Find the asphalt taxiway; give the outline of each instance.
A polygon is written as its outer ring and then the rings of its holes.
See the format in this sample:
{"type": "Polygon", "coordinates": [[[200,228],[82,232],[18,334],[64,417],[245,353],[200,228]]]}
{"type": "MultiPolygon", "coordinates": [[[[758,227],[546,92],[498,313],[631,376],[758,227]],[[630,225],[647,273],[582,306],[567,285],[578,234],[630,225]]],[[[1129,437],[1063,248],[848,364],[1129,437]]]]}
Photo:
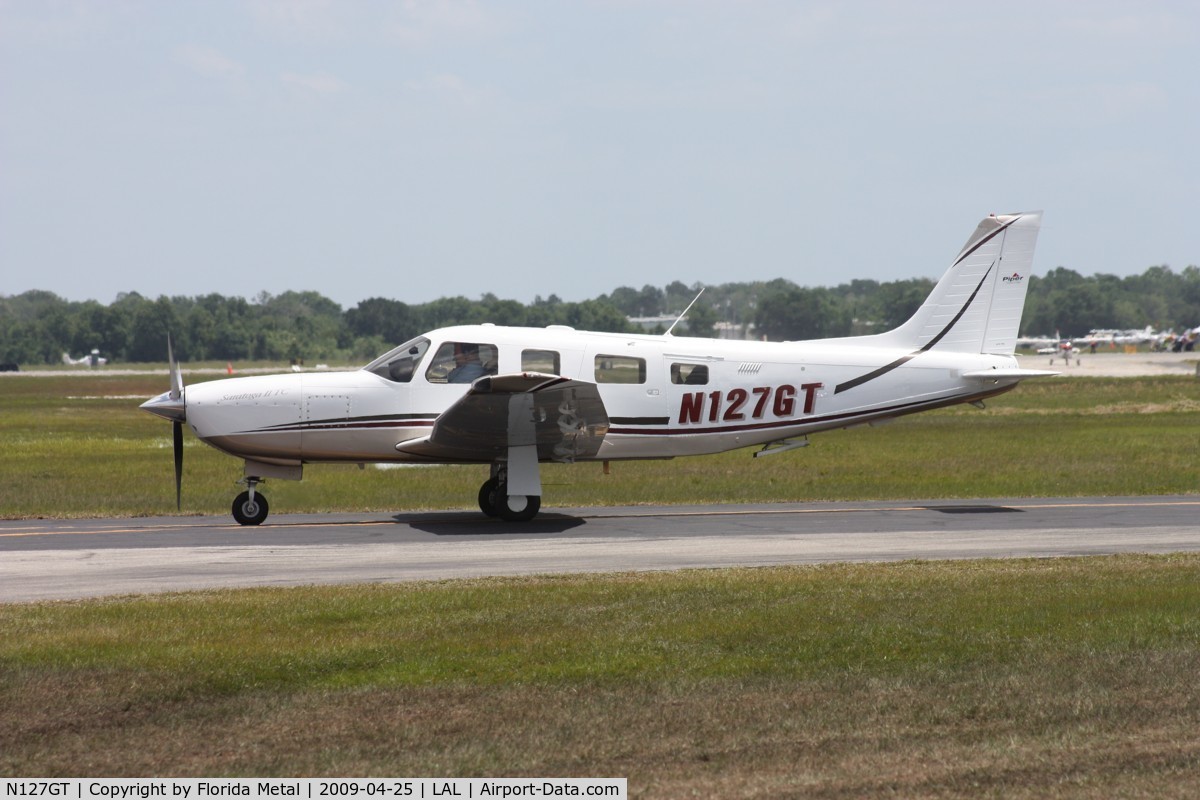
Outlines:
{"type": "Polygon", "coordinates": [[[1200,496],[1011,499],[722,506],[549,509],[529,523],[506,523],[471,512],[376,514],[275,515],[259,528],[244,528],[223,517],[0,521],[0,602],[23,602],[232,587],[436,580],[471,577],[658,570],[918,559],[1004,558],[1200,551],[1200,496]]]}

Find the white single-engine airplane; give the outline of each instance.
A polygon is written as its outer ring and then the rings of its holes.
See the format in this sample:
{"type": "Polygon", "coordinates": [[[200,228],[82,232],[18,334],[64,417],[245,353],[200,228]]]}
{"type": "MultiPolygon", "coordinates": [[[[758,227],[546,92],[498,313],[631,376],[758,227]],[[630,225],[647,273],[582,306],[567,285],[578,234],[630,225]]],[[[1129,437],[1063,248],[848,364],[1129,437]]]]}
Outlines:
{"type": "Polygon", "coordinates": [[[233,517],[243,525],[257,525],[268,517],[268,501],[257,488],[267,478],[300,480],[305,462],[489,463],[492,473],[477,493],[482,512],[511,521],[532,520],[542,504],[539,463],[673,458],[754,446],[762,456],[805,445],[809,433],[867,423],[961,403],[981,405],[983,399],[1011,390],[1021,379],[1058,374],[1019,368],[1013,354],[1024,303],[1041,212],[992,215],[983,219],[920,309],[904,325],[886,333],[856,337],[777,343],[585,332],[561,326],[540,329],[474,325],[438,329],[403,344],[356,371],[241,377],[183,387],[178,365],[171,354],[171,389],[140,407],[174,422],[177,504],[182,470],[182,426],[185,422],[202,441],[245,462],[245,490],[233,502],[233,517]]]}

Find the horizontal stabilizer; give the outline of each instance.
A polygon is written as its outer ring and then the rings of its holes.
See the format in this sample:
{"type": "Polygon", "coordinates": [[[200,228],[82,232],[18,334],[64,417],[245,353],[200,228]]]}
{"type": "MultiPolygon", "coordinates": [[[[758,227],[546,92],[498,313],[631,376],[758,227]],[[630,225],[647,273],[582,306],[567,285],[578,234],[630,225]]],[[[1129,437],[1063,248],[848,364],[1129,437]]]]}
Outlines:
{"type": "Polygon", "coordinates": [[[1002,379],[1022,379],[1057,376],[1062,373],[1055,371],[1012,368],[1010,369],[995,369],[974,371],[962,373],[962,377],[966,378],[987,379],[995,380],[1002,379]]]}
{"type": "Polygon", "coordinates": [[[542,373],[518,373],[479,378],[468,393],[438,417],[429,436],[396,444],[397,451],[439,460],[462,461],[490,461],[506,459],[511,447],[536,446],[538,460],[566,462],[595,457],[608,430],[609,419],[595,384],[542,373]]]}

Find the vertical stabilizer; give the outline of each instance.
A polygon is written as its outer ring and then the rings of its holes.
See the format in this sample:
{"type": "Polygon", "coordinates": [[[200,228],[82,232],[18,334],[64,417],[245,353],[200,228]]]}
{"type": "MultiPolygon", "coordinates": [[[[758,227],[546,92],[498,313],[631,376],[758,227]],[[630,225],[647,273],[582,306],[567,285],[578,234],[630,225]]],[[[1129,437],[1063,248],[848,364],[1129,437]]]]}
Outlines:
{"type": "Polygon", "coordinates": [[[950,267],[921,307],[905,324],[879,337],[889,344],[921,352],[934,349],[968,353],[1013,354],[1028,286],[1034,250],[1041,219],[1041,211],[989,216],[981,221],[950,267]]]}

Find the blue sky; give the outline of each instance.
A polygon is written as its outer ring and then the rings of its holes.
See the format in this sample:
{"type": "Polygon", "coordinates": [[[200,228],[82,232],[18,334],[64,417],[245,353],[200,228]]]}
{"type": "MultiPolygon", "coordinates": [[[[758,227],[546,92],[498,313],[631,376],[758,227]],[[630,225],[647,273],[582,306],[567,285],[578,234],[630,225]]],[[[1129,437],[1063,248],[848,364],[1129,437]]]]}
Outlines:
{"type": "Polygon", "coordinates": [[[445,295],[586,299],[625,285],[788,279],[808,286],[941,275],[980,218],[990,212],[1046,210],[1035,267],[1128,275],[1164,263],[1178,271],[1200,261],[1200,227],[1194,219],[1200,188],[1200,5],[1170,2],[842,3],[790,2],[248,2],[0,0],[0,295],[45,288],[70,299],[110,302],[118,293],[242,295],[313,289],[348,307],[374,295],[421,303],[445,295]]]}

